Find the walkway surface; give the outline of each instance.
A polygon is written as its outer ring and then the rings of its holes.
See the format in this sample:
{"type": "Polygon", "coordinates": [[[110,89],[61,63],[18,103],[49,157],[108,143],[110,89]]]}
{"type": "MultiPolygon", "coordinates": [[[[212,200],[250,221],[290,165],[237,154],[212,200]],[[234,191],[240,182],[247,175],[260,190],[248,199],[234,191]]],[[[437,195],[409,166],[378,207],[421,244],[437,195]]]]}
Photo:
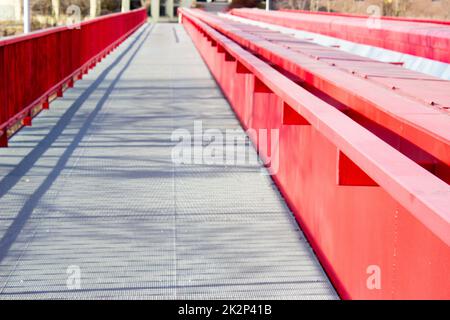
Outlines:
{"type": "Polygon", "coordinates": [[[33,119],[33,126],[23,129],[11,139],[9,148],[0,150],[0,298],[116,298],[120,299],[185,298],[277,298],[336,299],[336,294],[291,214],[269,176],[262,174],[260,165],[223,166],[174,164],[171,155],[176,142],[171,140],[171,133],[178,128],[193,130],[194,120],[202,120],[204,129],[240,129],[240,125],[190,40],[180,25],[170,24],[145,25],[65,94],[64,98],[54,101],[50,110],[33,119]]]}

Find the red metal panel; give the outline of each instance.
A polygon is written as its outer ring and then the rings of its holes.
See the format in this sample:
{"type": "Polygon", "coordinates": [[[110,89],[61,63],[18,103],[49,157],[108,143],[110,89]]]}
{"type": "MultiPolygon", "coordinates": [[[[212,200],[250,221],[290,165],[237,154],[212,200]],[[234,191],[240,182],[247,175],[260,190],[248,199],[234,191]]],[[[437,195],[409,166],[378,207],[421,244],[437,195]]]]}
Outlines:
{"type": "MultiPolygon", "coordinates": [[[[197,18],[192,10],[181,9],[182,22],[214,76],[229,100],[244,128],[262,129],[277,128],[281,131],[279,141],[275,147],[279,152],[279,169],[273,177],[307,236],[330,278],[342,297],[355,299],[450,298],[450,281],[448,274],[450,263],[450,186],[393,148],[338,110],[304,89],[244,49],[197,18]],[[380,269],[381,288],[374,288],[367,284],[373,266],[380,269]],[[224,53],[219,54],[207,39],[212,39],[237,60],[232,63],[226,62],[224,53]],[[292,116],[293,111],[299,114],[298,119],[292,116]]],[[[262,158],[267,156],[260,148],[262,158]]]]}
{"type": "Polygon", "coordinates": [[[379,28],[371,27],[367,22],[367,18],[353,17],[340,14],[319,14],[296,11],[269,11],[250,9],[234,9],[229,12],[237,16],[254,20],[321,34],[363,44],[374,46],[444,62],[450,64],[450,28],[447,23],[440,23],[424,21],[416,21],[404,19],[381,19],[379,28]]]}
{"type": "MultiPolygon", "coordinates": [[[[365,118],[360,121],[366,122],[367,119],[385,128],[380,134],[386,142],[398,137],[391,145],[396,145],[399,151],[407,151],[406,155],[411,158],[421,157],[425,152],[435,158],[436,163],[441,163],[444,168],[450,166],[450,132],[448,128],[448,115],[432,108],[430,104],[426,107],[423,103],[400,94],[398,88],[383,88],[367,80],[338,69],[335,62],[327,66],[321,61],[306,54],[301,55],[274,42],[267,41],[259,35],[247,32],[247,25],[230,23],[228,19],[220,19],[197,10],[192,12],[192,14],[248,49],[299,78],[310,91],[315,90],[320,94],[325,93],[354,112],[348,114],[356,120],[360,114],[365,118]],[[410,148],[411,144],[416,148],[410,148]],[[402,145],[408,145],[407,149],[402,145]]],[[[440,178],[448,182],[448,174],[443,174],[440,178]]],[[[382,70],[383,63],[376,62],[382,70]]],[[[390,67],[394,67],[389,64],[385,64],[390,67]]]]}
{"type": "MultiPolygon", "coordinates": [[[[69,88],[73,83],[73,77],[112,48],[122,41],[147,20],[146,9],[139,9],[124,13],[114,14],[97,18],[81,23],[79,28],[65,27],[59,27],[35,32],[25,35],[0,40],[0,77],[1,81],[0,94],[0,132],[5,130],[14,123],[28,116],[31,109],[37,105],[47,100],[50,95],[55,94],[62,97],[62,89],[65,84],[69,88]]],[[[23,123],[31,126],[31,119],[25,118],[23,123]]]]}

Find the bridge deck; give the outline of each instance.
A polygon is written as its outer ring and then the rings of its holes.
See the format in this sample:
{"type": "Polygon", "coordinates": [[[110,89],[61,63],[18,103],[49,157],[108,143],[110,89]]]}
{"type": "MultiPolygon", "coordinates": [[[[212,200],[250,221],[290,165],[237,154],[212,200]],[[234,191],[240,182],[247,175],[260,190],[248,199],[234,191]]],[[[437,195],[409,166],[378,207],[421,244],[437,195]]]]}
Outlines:
{"type": "Polygon", "coordinates": [[[197,165],[176,165],[171,160],[171,152],[176,142],[171,142],[171,133],[178,128],[193,129],[193,120],[203,120],[203,128],[238,129],[239,124],[187,35],[179,25],[159,24],[141,28],[62,98],[51,103],[51,110],[35,117],[32,127],[23,129],[10,140],[10,148],[0,149],[0,298],[312,298],[338,298],[291,214],[270,178],[262,174],[260,165],[225,166],[197,165]],[[75,282],[68,282],[77,266],[80,271],[80,289],[74,289],[75,282]]]}

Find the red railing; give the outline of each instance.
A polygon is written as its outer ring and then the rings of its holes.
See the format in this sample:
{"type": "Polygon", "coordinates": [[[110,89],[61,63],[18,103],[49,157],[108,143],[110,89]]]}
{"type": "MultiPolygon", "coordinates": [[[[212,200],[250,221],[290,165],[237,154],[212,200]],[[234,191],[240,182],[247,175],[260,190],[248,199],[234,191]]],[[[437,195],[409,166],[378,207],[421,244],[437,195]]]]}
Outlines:
{"type": "MultiPolygon", "coordinates": [[[[336,17],[347,17],[364,19],[373,18],[372,16],[361,14],[357,14],[336,12],[313,11],[294,9],[281,9],[277,11],[281,11],[295,13],[315,14],[336,17]]],[[[446,20],[431,19],[417,18],[402,17],[386,16],[381,16],[378,18],[382,20],[399,21],[409,22],[422,23],[427,23],[445,25],[450,25],[450,21],[446,20]]]]}
{"type": "MultiPolygon", "coordinates": [[[[348,299],[448,299],[450,295],[450,281],[448,275],[450,263],[450,186],[389,145],[345,114],[309,92],[223,34],[232,27],[206,18],[207,13],[181,8],[181,21],[186,29],[245,129],[279,129],[279,140],[274,142],[280,158],[271,159],[270,167],[278,168],[272,176],[341,297],[348,299]]],[[[259,148],[259,154],[263,159],[269,157],[267,149],[259,148]]],[[[258,138],[252,135],[253,143],[258,147],[258,138]]]]}
{"type": "Polygon", "coordinates": [[[62,96],[62,92],[65,88],[73,86],[73,81],[78,79],[99,61],[103,58],[147,20],[146,9],[138,9],[125,13],[120,13],[104,16],[80,23],[79,25],[63,26],[40,31],[25,35],[0,40],[0,140],[0,146],[7,146],[7,130],[13,125],[21,121],[23,125],[31,125],[32,110],[41,104],[43,109],[48,108],[49,99],[53,96],[62,96]]]}

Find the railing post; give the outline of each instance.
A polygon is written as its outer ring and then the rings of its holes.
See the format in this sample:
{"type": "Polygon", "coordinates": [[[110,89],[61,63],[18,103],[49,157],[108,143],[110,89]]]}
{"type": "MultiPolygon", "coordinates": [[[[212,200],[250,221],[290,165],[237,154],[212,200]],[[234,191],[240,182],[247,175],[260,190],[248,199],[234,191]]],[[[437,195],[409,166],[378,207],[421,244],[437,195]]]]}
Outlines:
{"type": "Polygon", "coordinates": [[[42,109],[47,110],[49,109],[49,103],[48,99],[44,101],[42,105],[42,109]]]}
{"type": "Polygon", "coordinates": [[[2,129],[4,130],[0,131],[0,148],[8,147],[8,140],[7,133],[7,129],[2,129]]]}

